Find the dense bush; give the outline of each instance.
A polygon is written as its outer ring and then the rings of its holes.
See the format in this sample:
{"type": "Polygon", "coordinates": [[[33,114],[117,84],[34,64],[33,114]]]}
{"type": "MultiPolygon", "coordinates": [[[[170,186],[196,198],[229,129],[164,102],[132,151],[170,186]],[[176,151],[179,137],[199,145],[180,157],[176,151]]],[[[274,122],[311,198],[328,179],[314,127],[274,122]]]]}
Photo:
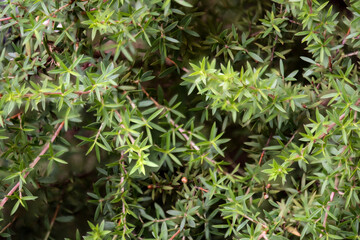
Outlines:
{"type": "Polygon", "coordinates": [[[74,0],[67,1],[30,0],[0,1],[0,115],[1,237],[8,239],[270,239],[359,239],[360,191],[360,162],[359,91],[360,1],[280,0],[267,1],[255,0],[74,0]]]}

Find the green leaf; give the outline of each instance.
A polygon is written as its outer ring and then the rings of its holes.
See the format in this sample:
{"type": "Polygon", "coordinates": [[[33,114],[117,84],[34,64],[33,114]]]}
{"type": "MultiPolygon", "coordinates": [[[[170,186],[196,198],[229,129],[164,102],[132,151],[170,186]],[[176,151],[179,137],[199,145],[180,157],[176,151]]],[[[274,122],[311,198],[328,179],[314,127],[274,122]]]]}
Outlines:
{"type": "Polygon", "coordinates": [[[276,145],[272,146],[268,146],[263,148],[263,150],[280,150],[284,148],[283,146],[279,145],[276,145]]]}
{"type": "Polygon", "coordinates": [[[184,0],[175,0],[177,3],[183,6],[188,7],[194,7],[192,5],[184,0]]]}
{"type": "Polygon", "coordinates": [[[20,198],[15,204],[12,209],[10,215],[13,215],[17,210],[20,204],[20,198]]]}
{"type": "Polygon", "coordinates": [[[57,158],[52,158],[53,160],[59,163],[65,164],[69,164],[67,162],[61,159],[57,158]]]}
{"type": "Polygon", "coordinates": [[[313,60],[307,57],[301,56],[300,57],[302,60],[312,64],[316,65],[316,62],[313,60]]]}
{"type": "Polygon", "coordinates": [[[256,54],[252,52],[248,52],[249,56],[255,60],[256,61],[262,63],[264,62],[262,58],[256,54]]]}
{"type": "Polygon", "coordinates": [[[165,39],[171,42],[175,43],[179,43],[179,41],[171,37],[166,36],[165,39]]]}

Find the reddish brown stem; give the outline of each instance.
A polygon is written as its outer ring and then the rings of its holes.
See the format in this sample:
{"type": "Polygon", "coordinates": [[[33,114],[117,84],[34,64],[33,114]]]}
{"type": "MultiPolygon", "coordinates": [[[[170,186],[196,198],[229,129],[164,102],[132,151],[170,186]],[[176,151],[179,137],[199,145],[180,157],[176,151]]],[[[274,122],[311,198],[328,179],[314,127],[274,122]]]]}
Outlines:
{"type": "Polygon", "coordinates": [[[312,0],[307,0],[307,4],[308,4],[310,11],[310,15],[313,11],[312,6],[312,0]]]}
{"type": "MultiPolygon", "coordinates": [[[[261,154],[260,160],[259,161],[259,165],[261,165],[262,160],[265,154],[266,150],[264,149],[261,154]]],[[[272,135],[271,133],[266,143],[265,147],[267,147],[269,144],[272,137],[272,135]]]]}
{"type": "MultiPolygon", "coordinates": [[[[42,156],[46,153],[49,148],[51,142],[52,144],[56,138],[59,134],[64,125],[64,122],[63,122],[56,127],[57,129],[52,137],[50,142],[47,142],[42,150],[39,154],[33,161],[29,166],[30,169],[33,169],[39,161],[41,157],[42,156]]],[[[8,197],[12,195],[19,187],[20,185],[20,180],[9,192],[6,197],[3,198],[0,204],[0,208],[2,208],[8,200],[8,197]]],[[[25,172],[23,178],[25,178],[29,175],[30,171],[23,170],[22,174],[23,173],[25,172]]]]}
{"type": "MultiPolygon", "coordinates": [[[[328,213],[330,209],[330,203],[334,200],[335,192],[331,192],[329,202],[328,200],[327,205],[324,219],[323,226],[325,229],[326,227],[327,220],[328,216],[328,213]]],[[[339,183],[338,174],[335,177],[335,188],[337,191],[339,183]]],[[[337,166],[339,167],[342,165],[340,164],[337,166]]],[[[320,239],[322,236],[322,234],[320,234],[320,239]]]]}
{"type": "Polygon", "coordinates": [[[0,19],[0,22],[10,20],[13,18],[11,17],[6,17],[8,18],[4,18],[0,19]]]}
{"type": "MultiPolygon", "coordinates": [[[[318,139],[321,139],[325,137],[331,130],[333,128],[336,126],[336,123],[331,123],[327,128],[327,132],[320,135],[318,139]]],[[[345,113],[343,114],[339,117],[339,121],[342,121],[345,117],[345,113]]]]}
{"type": "Polygon", "coordinates": [[[264,230],[260,236],[259,236],[258,240],[263,239],[268,240],[267,236],[266,235],[267,232],[265,231],[264,230]]]}
{"type": "Polygon", "coordinates": [[[49,229],[45,237],[44,236],[44,240],[47,240],[49,237],[51,232],[51,228],[52,229],[57,216],[60,208],[60,203],[59,203],[56,208],[55,212],[50,223],[49,229]]]}
{"type": "Polygon", "coordinates": [[[285,148],[292,142],[295,136],[298,132],[298,130],[295,131],[295,132],[287,143],[284,147],[285,148]]]}
{"type": "Polygon", "coordinates": [[[175,239],[176,236],[180,233],[180,229],[176,230],[178,231],[168,240],[172,240],[175,239]]]}
{"type": "Polygon", "coordinates": [[[289,19],[287,20],[290,22],[298,25],[302,25],[302,24],[293,20],[289,19]]]}
{"type": "Polygon", "coordinates": [[[195,188],[207,193],[208,191],[208,190],[201,187],[195,186],[195,188]]]}
{"type": "Polygon", "coordinates": [[[70,0],[70,2],[61,7],[50,14],[50,16],[51,16],[55,17],[53,16],[58,12],[59,12],[65,8],[69,6],[74,2],[76,1],[74,0],[70,0]]]}
{"type": "MultiPolygon", "coordinates": [[[[327,128],[327,132],[320,135],[318,139],[321,139],[325,137],[336,125],[336,123],[331,123],[327,128]]],[[[339,117],[339,121],[342,121],[345,117],[345,113],[344,113],[339,117]]],[[[358,99],[355,104],[357,107],[360,103],[360,99],[358,99]]],[[[350,111],[352,110],[351,108],[350,111]]]]}
{"type": "Polygon", "coordinates": [[[8,121],[12,119],[19,118],[21,116],[22,112],[21,110],[20,112],[6,119],[7,121],[8,119],[8,121]]]}
{"type": "Polygon", "coordinates": [[[278,35],[276,35],[273,48],[272,49],[271,57],[270,61],[272,62],[274,58],[275,49],[278,38],[278,35]]]}
{"type": "Polygon", "coordinates": [[[349,28],[347,33],[344,38],[342,42],[342,45],[346,45],[345,44],[347,40],[347,37],[350,33],[351,32],[351,28],[349,28]]]}
{"type": "Polygon", "coordinates": [[[11,222],[10,222],[0,231],[0,235],[2,233],[13,224],[16,219],[17,219],[18,215],[16,215],[12,218],[11,222]]]}
{"type": "Polygon", "coordinates": [[[359,53],[359,51],[355,51],[355,52],[350,53],[343,56],[344,57],[348,57],[356,55],[360,54],[359,53]]]}

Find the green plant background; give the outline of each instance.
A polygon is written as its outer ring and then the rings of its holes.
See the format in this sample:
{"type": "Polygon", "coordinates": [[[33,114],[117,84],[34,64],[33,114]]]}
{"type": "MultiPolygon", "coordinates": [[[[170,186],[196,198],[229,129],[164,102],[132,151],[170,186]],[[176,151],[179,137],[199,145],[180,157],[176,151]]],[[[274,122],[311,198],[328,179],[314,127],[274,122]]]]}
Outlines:
{"type": "Polygon", "coordinates": [[[360,1],[280,0],[267,1],[247,0],[82,0],[60,1],[36,0],[0,1],[0,157],[1,237],[5,239],[311,239],[359,239],[359,117],[359,87],[360,1]]]}

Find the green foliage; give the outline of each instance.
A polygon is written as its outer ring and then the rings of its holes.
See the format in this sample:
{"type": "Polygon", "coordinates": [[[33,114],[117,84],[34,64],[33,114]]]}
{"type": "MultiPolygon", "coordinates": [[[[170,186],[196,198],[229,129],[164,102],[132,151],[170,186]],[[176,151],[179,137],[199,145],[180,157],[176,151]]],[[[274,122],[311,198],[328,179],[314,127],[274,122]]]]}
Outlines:
{"type": "Polygon", "coordinates": [[[360,170],[359,85],[360,1],[281,0],[265,1],[256,0],[222,1],[202,0],[81,0],[59,1],[37,0],[0,1],[0,171],[1,223],[0,236],[5,239],[280,239],[359,239],[360,170]]]}

